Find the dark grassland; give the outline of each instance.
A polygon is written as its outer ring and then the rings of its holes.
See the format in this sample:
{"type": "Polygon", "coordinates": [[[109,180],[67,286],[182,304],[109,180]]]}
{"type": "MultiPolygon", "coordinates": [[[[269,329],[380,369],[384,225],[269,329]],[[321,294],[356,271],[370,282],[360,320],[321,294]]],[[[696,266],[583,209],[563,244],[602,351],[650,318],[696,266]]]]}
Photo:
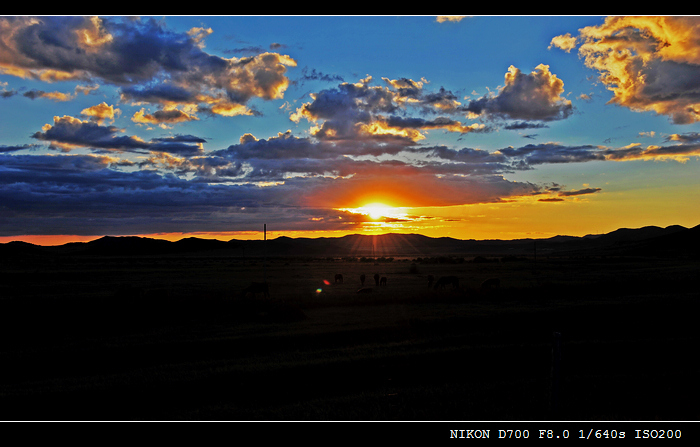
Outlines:
{"type": "Polygon", "coordinates": [[[398,259],[369,262],[322,259],[267,259],[264,266],[271,297],[240,296],[241,289],[263,278],[263,259],[172,255],[155,257],[24,256],[0,262],[0,420],[333,420],[351,421],[568,420],[699,420],[698,393],[698,260],[613,257],[509,259],[398,259]],[[553,332],[562,333],[558,408],[552,407],[553,332]],[[427,276],[459,276],[459,289],[429,290],[427,276]],[[488,278],[500,278],[500,289],[482,290],[479,285],[488,278]],[[361,272],[372,292],[359,294],[361,272]],[[373,274],[387,277],[387,286],[374,286],[373,274]],[[334,284],[335,273],[343,274],[343,283],[334,284]]]}

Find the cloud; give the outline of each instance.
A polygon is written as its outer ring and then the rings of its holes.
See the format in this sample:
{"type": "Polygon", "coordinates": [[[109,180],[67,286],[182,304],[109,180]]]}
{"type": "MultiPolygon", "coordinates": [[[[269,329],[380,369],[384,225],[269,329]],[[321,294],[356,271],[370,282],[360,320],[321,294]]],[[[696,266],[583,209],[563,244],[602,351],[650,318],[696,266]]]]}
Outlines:
{"type": "Polygon", "coordinates": [[[68,17],[0,17],[0,39],[3,43],[0,53],[0,73],[49,82],[71,80],[106,83],[121,87],[122,101],[145,102],[162,106],[186,105],[203,107],[207,113],[238,114],[250,114],[246,106],[253,97],[268,100],[281,98],[289,83],[286,73],[287,67],[295,67],[297,62],[288,56],[270,52],[265,52],[250,57],[225,59],[205,52],[204,38],[212,32],[208,29],[195,28],[186,33],[173,32],[154,19],[139,19],[68,17]]]}
{"type": "Polygon", "coordinates": [[[352,140],[357,141],[380,141],[410,145],[425,138],[425,130],[440,129],[450,132],[462,133],[491,131],[484,124],[466,124],[447,116],[440,116],[431,120],[413,117],[406,117],[411,107],[423,113],[442,114],[464,113],[454,95],[443,89],[436,93],[427,93],[422,90],[426,81],[415,81],[407,78],[395,79],[382,78],[387,86],[370,86],[372,78],[368,77],[356,83],[341,83],[337,88],[327,89],[311,95],[312,101],[304,104],[290,116],[291,121],[298,122],[303,118],[318,125],[312,129],[312,135],[319,140],[330,141],[352,140]]]}
{"type": "Polygon", "coordinates": [[[173,175],[162,175],[152,170],[124,172],[112,168],[119,160],[108,155],[18,155],[0,154],[0,201],[3,211],[0,215],[0,235],[33,234],[82,234],[89,235],[203,231],[259,230],[263,214],[267,223],[278,229],[294,230],[321,229],[351,228],[360,223],[348,213],[300,205],[311,190],[326,187],[322,179],[290,179],[275,186],[265,187],[254,184],[220,184],[185,180],[173,175]]]}
{"type": "Polygon", "coordinates": [[[680,144],[664,146],[651,145],[644,148],[638,144],[634,144],[624,147],[605,151],[604,153],[606,160],[618,161],[641,160],[674,160],[680,162],[685,162],[691,157],[700,157],[700,143],[690,140],[680,144]]]}
{"type": "Polygon", "coordinates": [[[342,76],[338,75],[334,75],[326,74],[321,72],[317,72],[315,68],[309,71],[307,66],[302,69],[302,75],[301,80],[304,81],[314,80],[318,80],[326,82],[342,82],[343,80],[342,76]]]}
{"type": "Polygon", "coordinates": [[[396,116],[392,116],[387,119],[382,121],[386,128],[401,129],[417,129],[421,130],[440,129],[463,134],[473,132],[487,132],[491,130],[483,124],[478,124],[464,125],[460,122],[446,117],[441,117],[431,120],[427,120],[420,118],[405,118],[396,116]]]}
{"type": "Polygon", "coordinates": [[[15,152],[28,149],[33,149],[37,147],[37,145],[25,144],[20,145],[10,146],[4,145],[0,145],[0,153],[6,153],[15,152]]]}
{"type": "Polygon", "coordinates": [[[505,77],[505,86],[499,89],[496,95],[490,94],[478,99],[470,101],[466,109],[472,116],[484,116],[488,118],[494,118],[539,121],[549,121],[565,119],[573,113],[573,107],[571,102],[561,96],[564,91],[564,83],[554,74],[550,72],[548,65],[539,64],[531,74],[525,74],[518,68],[511,65],[505,77]]]}
{"type": "Polygon", "coordinates": [[[467,16],[437,16],[436,18],[436,22],[440,23],[449,22],[458,22],[462,20],[466,17],[469,17],[467,16]]]}
{"type": "MultiPolygon", "coordinates": [[[[464,134],[495,131],[495,120],[510,120],[503,128],[516,130],[548,127],[549,121],[565,119],[574,111],[571,102],[564,99],[564,83],[543,64],[528,75],[511,66],[499,91],[464,104],[456,94],[442,87],[433,88],[427,79],[384,78],[375,86],[370,76],[351,84],[339,77],[304,68],[300,79],[338,83],[333,87],[316,92],[289,117],[294,121],[307,120],[312,128],[298,137],[290,129],[262,139],[246,132],[236,143],[205,151],[206,139],[187,134],[144,139],[113,125],[121,110],[105,102],[83,109],[78,117],[56,116],[31,138],[64,152],[38,156],[22,154],[38,145],[0,146],[0,232],[68,232],[137,234],[158,231],[215,231],[259,229],[261,212],[280,229],[338,229],[360,224],[363,218],[335,209],[362,205],[369,200],[385,200],[405,206],[443,206],[503,202],[526,196],[543,201],[562,201],[602,191],[598,188],[570,189],[562,185],[545,185],[506,179],[507,174],[548,164],[670,159],[681,161],[700,154],[700,138],[694,133],[669,135],[663,145],[611,147],[589,145],[569,146],[555,142],[509,147],[494,151],[470,147],[453,148],[425,143],[427,134],[436,132],[464,134]],[[89,150],[91,155],[77,155],[73,148],[89,150]],[[128,161],[123,153],[140,154],[128,161]],[[478,117],[479,124],[466,121],[478,117]]],[[[48,81],[71,79],[88,85],[113,84],[118,88],[120,103],[141,106],[130,119],[138,124],[163,127],[198,119],[198,114],[255,115],[254,99],[281,99],[290,83],[286,71],[297,64],[289,56],[268,52],[241,58],[225,59],[205,52],[209,29],[194,28],[187,33],[174,33],[154,19],[41,18],[0,18],[0,71],[4,74],[48,81]]],[[[551,44],[565,48],[564,40],[551,44]]]]}
{"type": "Polygon", "coordinates": [[[104,126],[92,121],[85,121],[69,116],[59,117],[55,116],[53,125],[49,124],[44,125],[41,131],[33,133],[32,137],[38,140],[48,142],[52,148],[67,151],[80,147],[110,151],[143,153],[149,151],[169,152],[182,155],[191,156],[202,153],[202,141],[184,141],[178,137],[146,141],[134,136],[120,135],[123,131],[114,126],[104,126]]]}
{"type": "Polygon", "coordinates": [[[361,206],[369,202],[382,200],[404,206],[444,206],[499,202],[508,198],[534,194],[540,188],[536,185],[525,182],[510,181],[499,175],[485,175],[481,176],[453,175],[438,176],[418,170],[411,169],[403,172],[396,170],[386,172],[382,177],[362,174],[340,179],[325,179],[323,186],[308,191],[308,203],[317,206],[351,208],[361,206]]]}
{"type": "Polygon", "coordinates": [[[690,133],[678,134],[672,134],[667,137],[665,141],[677,141],[683,143],[691,143],[700,142],[700,133],[696,132],[688,132],[690,133]]]}
{"type": "Polygon", "coordinates": [[[78,147],[92,147],[102,149],[127,150],[146,149],[147,143],[135,137],[123,136],[117,136],[120,130],[113,126],[103,126],[90,121],[84,121],[74,117],[66,116],[61,117],[55,116],[53,125],[47,124],[43,126],[42,131],[34,133],[31,137],[42,141],[49,142],[52,148],[68,150],[78,147]]]}
{"type": "MultiPolygon", "coordinates": [[[[582,28],[578,37],[570,38],[580,43],[578,52],[586,66],[599,72],[601,82],[614,94],[610,102],[638,112],[652,111],[669,117],[675,124],[690,124],[698,121],[700,112],[700,18],[696,16],[685,17],[677,16],[653,17],[615,17],[607,17],[604,24],[582,28]]],[[[553,44],[570,52],[571,46],[555,43],[565,41],[566,35],[553,39],[553,44]]]]}
{"type": "Polygon", "coordinates": [[[168,108],[161,110],[159,110],[151,114],[146,113],[143,107],[141,110],[135,113],[132,117],[133,122],[141,124],[156,125],[165,128],[172,124],[198,120],[197,116],[194,116],[176,108],[168,108]]]}
{"type": "Polygon", "coordinates": [[[602,190],[601,188],[585,188],[579,190],[565,191],[559,192],[558,196],[566,197],[591,194],[598,192],[602,190]]]}
{"type": "Polygon", "coordinates": [[[539,128],[547,128],[548,126],[543,123],[534,123],[523,121],[518,121],[504,126],[505,129],[512,130],[534,129],[539,128]]]}
{"type": "Polygon", "coordinates": [[[287,131],[266,139],[247,134],[226,149],[204,153],[201,149],[205,139],[192,135],[176,135],[144,141],[119,134],[119,128],[63,117],[41,131],[44,138],[98,145],[108,148],[117,147],[149,154],[136,165],[120,159],[117,151],[91,155],[19,155],[19,151],[28,147],[7,147],[0,154],[0,200],[3,205],[0,227],[5,234],[31,231],[38,234],[60,232],[95,234],[136,234],[157,231],[216,231],[257,229],[263,212],[267,222],[280,229],[347,229],[362,223],[360,218],[332,209],[357,207],[379,199],[405,206],[445,206],[508,201],[522,197],[546,196],[536,200],[554,202],[600,192],[600,188],[588,187],[570,190],[559,184],[542,185],[505,179],[505,173],[546,163],[570,163],[620,161],[694,153],[698,154],[698,135],[691,133],[668,136],[668,146],[643,149],[639,146],[612,148],[593,146],[566,146],[554,143],[505,148],[494,152],[476,148],[462,148],[385,145],[371,141],[357,147],[308,137],[300,138],[287,131]]]}
{"type": "Polygon", "coordinates": [[[121,100],[124,102],[131,102],[135,104],[148,103],[162,105],[171,105],[197,103],[198,99],[196,92],[183,87],[166,82],[162,83],[137,85],[122,87],[121,92],[121,100]]]}
{"type": "Polygon", "coordinates": [[[569,52],[576,47],[577,41],[577,37],[572,37],[570,33],[566,33],[565,35],[555,36],[550,42],[548,49],[555,47],[563,50],[569,52]]]}
{"type": "Polygon", "coordinates": [[[33,100],[39,98],[44,98],[59,102],[71,101],[74,97],[73,95],[60,92],[47,92],[40,90],[33,89],[22,94],[22,96],[33,100]]]}
{"type": "Polygon", "coordinates": [[[520,160],[528,166],[544,164],[559,163],[575,163],[593,161],[602,161],[606,159],[604,148],[597,146],[588,145],[578,146],[567,146],[554,143],[544,143],[542,144],[530,144],[517,148],[512,147],[500,149],[496,152],[508,157],[520,160]]]}
{"type": "Polygon", "coordinates": [[[107,120],[113,122],[116,116],[120,115],[121,111],[108,104],[104,102],[103,103],[81,110],[81,115],[86,116],[91,120],[96,122],[99,124],[103,124],[107,120]]]}
{"type": "Polygon", "coordinates": [[[512,147],[500,149],[493,154],[501,154],[507,158],[515,169],[528,169],[535,165],[561,163],[578,163],[596,161],[668,160],[674,160],[680,162],[685,162],[691,157],[700,157],[700,134],[692,132],[685,134],[672,134],[666,138],[667,142],[676,144],[660,145],[651,145],[644,147],[638,143],[616,148],[590,145],[568,146],[555,143],[530,144],[516,148],[512,147]]]}

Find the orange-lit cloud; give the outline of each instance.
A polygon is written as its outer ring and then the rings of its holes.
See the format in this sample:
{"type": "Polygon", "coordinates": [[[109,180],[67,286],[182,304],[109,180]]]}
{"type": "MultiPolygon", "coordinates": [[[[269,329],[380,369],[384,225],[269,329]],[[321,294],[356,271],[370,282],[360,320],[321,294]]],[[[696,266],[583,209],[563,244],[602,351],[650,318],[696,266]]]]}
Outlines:
{"type": "Polygon", "coordinates": [[[104,29],[101,18],[96,17],[92,17],[87,21],[86,21],[84,26],[75,30],[77,36],[77,41],[81,48],[94,52],[104,45],[113,41],[114,37],[104,29]]]}
{"type": "Polygon", "coordinates": [[[564,35],[556,36],[551,40],[549,48],[556,47],[565,51],[569,52],[576,47],[577,42],[577,38],[572,36],[569,32],[564,35]]]}
{"type": "Polygon", "coordinates": [[[194,116],[183,111],[173,107],[174,108],[164,108],[163,110],[159,110],[151,114],[146,113],[144,109],[142,109],[134,114],[131,120],[136,123],[143,124],[155,125],[166,128],[170,125],[177,123],[186,122],[198,119],[194,116]]]}
{"type": "Polygon", "coordinates": [[[103,124],[107,120],[113,122],[116,116],[117,116],[121,113],[120,109],[116,109],[112,106],[104,102],[103,103],[81,110],[81,115],[86,116],[98,123],[103,124]]]}
{"type": "Polygon", "coordinates": [[[437,16],[435,20],[439,23],[450,22],[458,22],[462,20],[466,17],[469,17],[467,16],[451,16],[447,15],[449,16],[437,16]]]}
{"type": "Polygon", "coordinates": [[[699,121],[700,103],[698,99],[700,88],[700,18],[671,16],[659,17],[607,17],[602,25],[582,28],[578,37],[558,36],[551,43],[569,52],[574,39],[581,43],[578,51],[587,66],[599,72],[601,81],[614,95],[610,102],[637,111],[651,111],[668,116],[677,124],[687,124],[699,121]]]}

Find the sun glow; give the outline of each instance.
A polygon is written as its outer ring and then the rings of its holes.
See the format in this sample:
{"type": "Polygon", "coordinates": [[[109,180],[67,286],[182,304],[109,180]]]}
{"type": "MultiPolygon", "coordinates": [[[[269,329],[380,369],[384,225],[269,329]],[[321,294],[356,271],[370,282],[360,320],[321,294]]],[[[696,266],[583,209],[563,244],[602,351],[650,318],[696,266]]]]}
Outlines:
{"type": "Polygon", "coordinates": [[[392,214],[393,208],[380,203],[372,203],[359,208],[359,213],[366,214],[373,219],[379,219],[382,217],[386,217],[392,214]]]}
{"type": "Polygon", "coordinates": [[[357,214],[367,215],[371,220],[393,219],[405,217],[405,211],[403,208],[390,206],[379,202],[375,202],[373,203],[367,204],[357,208],[346,208],[342,210],[357,214]]]}

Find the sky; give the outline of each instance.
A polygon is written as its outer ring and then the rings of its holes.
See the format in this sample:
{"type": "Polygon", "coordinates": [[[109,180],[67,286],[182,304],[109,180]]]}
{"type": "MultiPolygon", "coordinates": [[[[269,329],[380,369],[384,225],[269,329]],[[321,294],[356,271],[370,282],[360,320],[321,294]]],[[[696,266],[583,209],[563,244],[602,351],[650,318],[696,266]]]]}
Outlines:
{"type": "Polygon", "coordinates": [[[337,237],[349,234],[413,233],[463,239],[511,239],[594,234],[649,225],[694,227],[700,220],[700,17],[506,16],[37,16],[0,16],[0,242],[19,240],[46,245],[89,240],[106,235],[135,235],[174,240],[185,238],[259,239],[265,224],[268,237],[337,237]]]}

